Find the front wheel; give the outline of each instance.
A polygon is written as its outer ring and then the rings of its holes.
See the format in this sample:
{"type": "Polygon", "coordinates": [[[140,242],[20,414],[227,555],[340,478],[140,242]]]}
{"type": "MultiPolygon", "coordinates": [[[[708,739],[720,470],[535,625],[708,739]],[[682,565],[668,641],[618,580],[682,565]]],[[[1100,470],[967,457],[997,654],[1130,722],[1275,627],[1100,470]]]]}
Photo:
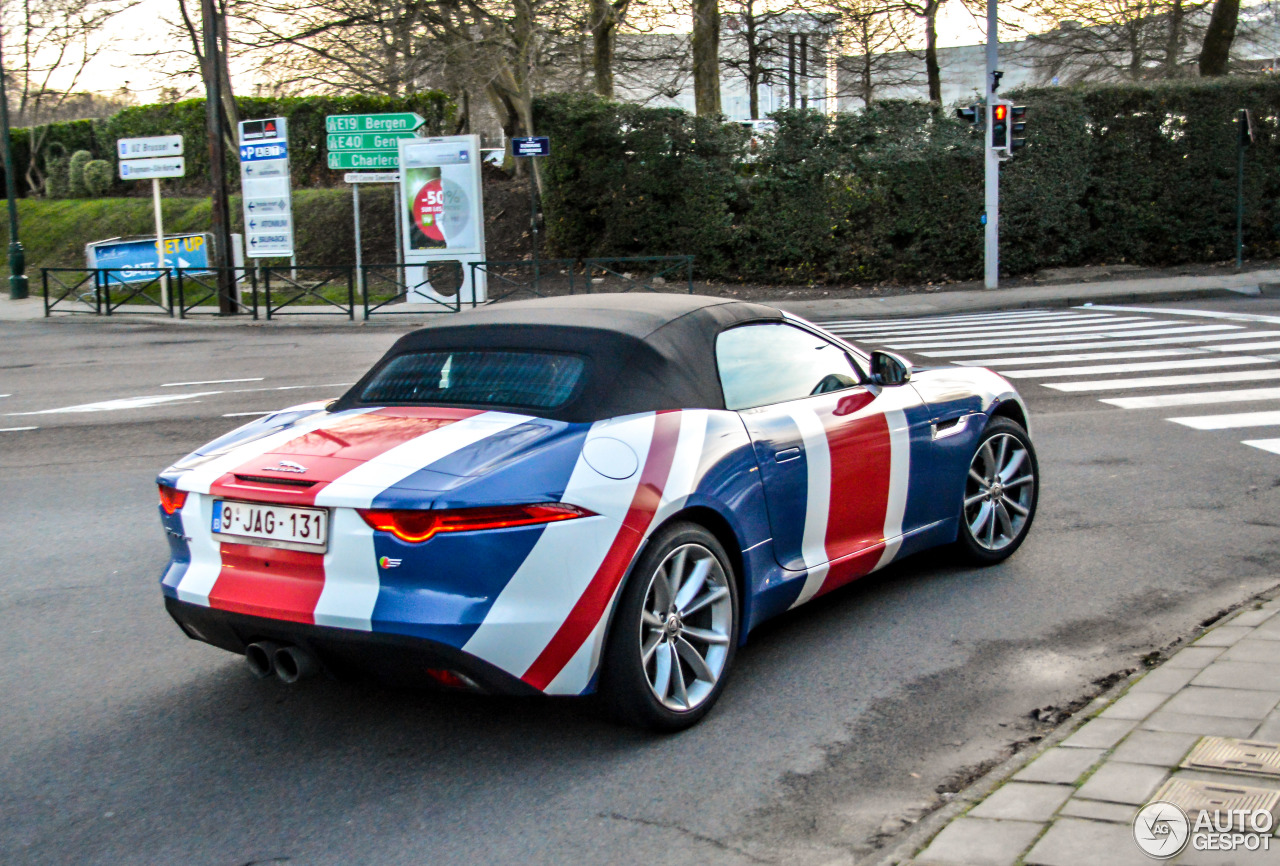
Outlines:
{"type": "Polygon", "coordinates": [[[971,561],[985,565],[1003,561],[1020,546],[1031,526],[1038,498],[1039,478],[1037,457],[1028,434],[1018,423],[1006,418],[998,417],[992,419],[984,429],[969,467],[965,487],[958,544],[963,554],[971,561]]]}
{"type": "Polygon", "coordinates": [[[620,721],[654,730],[673,731],[684,729],[699,721],[710,709],[721,692],[735,654],[739,624],[739,600],[731,562],[716,537],[699,525],[679,522],[662,529],[652,537],[641,554],[623,591],[602,664],[600,694],[607,710],[620,721]]]}

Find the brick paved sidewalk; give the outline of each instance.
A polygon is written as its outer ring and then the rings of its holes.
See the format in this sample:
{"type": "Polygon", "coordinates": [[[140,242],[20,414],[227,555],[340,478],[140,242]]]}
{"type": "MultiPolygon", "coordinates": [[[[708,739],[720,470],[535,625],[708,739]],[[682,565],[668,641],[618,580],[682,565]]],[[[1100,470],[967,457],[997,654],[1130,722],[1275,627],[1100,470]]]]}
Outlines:
{"type": "MultiPolygon", "coordinates": [[[[963,815],[950,821],[909,863],[919,866],[1119,866],[1160,862],[1143,854],[1135,841],[1132,826],[1138,808],[1158,797],[1192,810],[1185,790],[1210,782],[1215,797],[1250,796],[1280,813],[1280,748],[1246,746],[1273,759],[1272,775],[1187,768],[1188,756],[1205,737],[1222,737],[1280,744],[1280,599],[1248,607],[1227,619],[1132,684],[1126,691],[1063,741],[1044,751],[963,815]]],[[[1186,848],[1177,858],[1163,861],[1191,866],[1280,864],[1280,838],[1269,851],[1210,852],[1186,848]]]]}

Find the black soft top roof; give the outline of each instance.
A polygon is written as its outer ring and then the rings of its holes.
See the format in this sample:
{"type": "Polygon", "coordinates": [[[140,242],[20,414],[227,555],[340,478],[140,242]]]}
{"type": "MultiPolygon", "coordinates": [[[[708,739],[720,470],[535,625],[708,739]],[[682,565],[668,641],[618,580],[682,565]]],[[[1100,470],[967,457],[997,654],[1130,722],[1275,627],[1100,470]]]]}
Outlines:
{"type": "MultiPolygon", "coordinates": [[[[332,408],[336,410],[364,405],[358,398],[373,375],[393,357],[414,352],[473,349],[518,349],[569,352],[589,359],[583,384],[566,404],[537,414],[563,421],[586,422],[647,411],[688,408],[725,408],[715,357],[715,339],[725,329],[747,321],[783,321],[782,313],[775,308],[746,302],[691,295],[657,294],[601,294],[520,301],[489,306],[454,316],[406,335],[332,408]]],[[[487,405],[481,408],[529,411],[527,407],[487,405]]]]}

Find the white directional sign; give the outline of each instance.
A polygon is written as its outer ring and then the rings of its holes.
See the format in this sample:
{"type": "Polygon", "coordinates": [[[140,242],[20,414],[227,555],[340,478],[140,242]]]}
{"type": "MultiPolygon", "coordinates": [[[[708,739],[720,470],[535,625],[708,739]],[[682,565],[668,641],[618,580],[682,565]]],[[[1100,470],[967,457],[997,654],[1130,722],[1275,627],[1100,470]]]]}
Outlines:
{"type": "Polygon", "coordinates": [[[117,154],[120,159],[135,159],[153,157],[171,157],[183,155],[183,137],[178,135],[117,139],[117,154]]]}
{"type": "Polygon", "coordinates": [[[239,126],[239,150],[247,257],[256,258],[285,258],[294,256],[294,235],[292,217],[290,173],[286,119],[281,117],[241,122],[239,126]]]}
{"type": "Polygon", "coordinates": [[[360,183],[398,183],[400,179],[400,172],[349,172],[344,174],[344,182],[351,184],[360,183]]]}
{"type": "Polygon", "coordinates": [[[183,177],[185,173],[185,161],[182,156],[176,157],[159,157],[136,159],[122,159],[119,163],[120,179],[125,180],[133,180],[183,177]]]}

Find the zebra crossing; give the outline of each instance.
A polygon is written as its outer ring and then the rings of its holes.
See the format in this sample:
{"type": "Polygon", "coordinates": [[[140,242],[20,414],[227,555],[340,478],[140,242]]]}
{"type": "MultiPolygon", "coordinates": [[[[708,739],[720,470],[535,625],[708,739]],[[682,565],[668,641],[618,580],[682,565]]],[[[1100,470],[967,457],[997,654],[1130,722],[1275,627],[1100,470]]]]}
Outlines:
{"type": "Polygon", "coordinates": [[[1245,315],[1199,310],[1088,306],[1064,310],[1031,310],[934,316],[904,319],[819,319],[820,326],[865,348],[883,348],[902,353],[919,364],[992,367],[1022,388],[1029,383],[1062,394],[1096,395],[1101,403],[1126,411],[1166,410],[1165,420],[1199,432],[1231,431],[1274,432],[1277,438],[1245,438],[1241,444],[1280,455],[1280,316],[1245,315]],[[1222,404],[1233,404],[1243,410],[1201,415],[1222,404]],[[1238,404],[1258,404],[1254,411],[1238,404]]]}

